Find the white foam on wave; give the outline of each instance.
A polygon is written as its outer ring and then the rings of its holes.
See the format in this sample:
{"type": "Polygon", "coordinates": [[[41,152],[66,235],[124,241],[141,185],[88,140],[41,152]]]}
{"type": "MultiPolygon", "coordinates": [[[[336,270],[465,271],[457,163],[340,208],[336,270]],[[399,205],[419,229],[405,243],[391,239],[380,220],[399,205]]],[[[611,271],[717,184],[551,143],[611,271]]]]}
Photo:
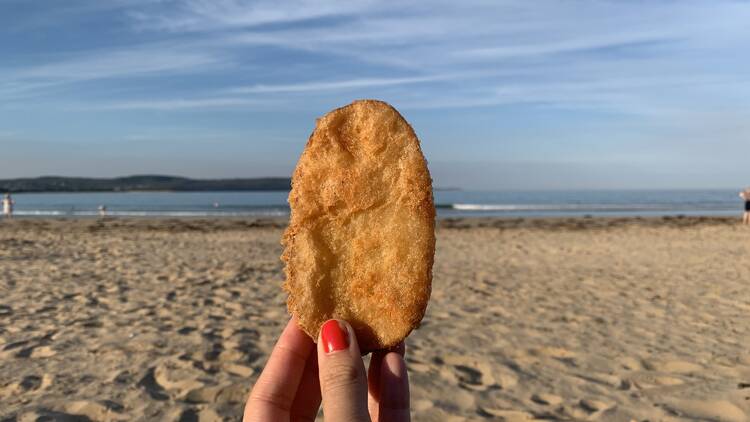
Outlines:
{"type": "Polygon", "coordinates": [[[25,216],[56,216],[65,215],[69,213],[63,211],[49,210],[14,210],[12,215],[25,216]]]}
{"type": "MultiPolygon", "coordinates": [[[[233,212],[229,211],[118,211],[108,210],[105,216],[124,217],[235,217],[258,216],[285,216],[289,213],[279,210],[264,210],[248,211],[244,212],[238,211],[233,212]]],[[[91,217],[100,215],[99,211],[73,211],[51,210],[15,210],[13,215],[22,216],[35,216],[42,217],[46,216],[91,217]]]]}
{"type": "Polygon", "coordinates": [[[462,211],[593,211],[659,211],[680,210],[680,207],[672,207],[660,204],[634,204],[630,205],[626,204],[485,204],[453,203],[450,208],[462,211]]]}

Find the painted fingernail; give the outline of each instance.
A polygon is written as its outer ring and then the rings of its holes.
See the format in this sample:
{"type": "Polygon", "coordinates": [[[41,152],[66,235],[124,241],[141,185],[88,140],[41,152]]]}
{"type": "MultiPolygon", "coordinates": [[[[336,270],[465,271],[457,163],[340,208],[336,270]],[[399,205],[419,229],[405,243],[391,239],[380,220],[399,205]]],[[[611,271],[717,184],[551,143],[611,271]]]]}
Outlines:
{"type": "Polygon", "coordinates": [[[321,339],[325,353],[330,353],[336,351],[344,350],[348,348],[348,336],[346,330],[335,320],[328,320],[321,328],[321,339]]]}

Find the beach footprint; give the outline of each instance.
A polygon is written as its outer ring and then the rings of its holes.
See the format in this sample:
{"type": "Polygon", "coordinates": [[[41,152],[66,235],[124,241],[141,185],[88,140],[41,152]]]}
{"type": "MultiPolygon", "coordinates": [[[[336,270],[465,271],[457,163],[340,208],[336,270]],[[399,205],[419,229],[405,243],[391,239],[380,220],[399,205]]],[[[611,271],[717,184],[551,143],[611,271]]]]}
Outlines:
{"type": "Polygon", "coordinates": [[[124,408],[121,404],[110,400],[95,401],[89,400],[74,401],[64,406],[64,411],[72,415],[85,417],[93,421],[127,421],[132,419],[127,415],[122,413],[124,408]]]}
{"type": "Polygon", "coordinates": [[[726,400],[678,400],[672,399],[661,405],[661,406],[677,416],[696,420],[700,420],[720,422],[747,422],[750,418],[747,413],[731,402],[726,400]]]}
{"type": "Polygon", "coordinates": [[[16,382],[13,382],[4,387],[0,388],[0,398],[4,398],[9,397],[26,394],[33,394],[41,392],[47,389],[52,384],[53,376],[48,374],[41,375],[43,376],[33,375],[26,375],[16,382]]]}
{"type": "Polygon", "coordinates": [[[648,369],[653,371],[683,375],[688,375],[702,371],[704,368],[700,365],[691,362],[679,360],[669,360],[667,361],[662,361],[656,362],[648,361],[644,362],[644,366],[648,369]]]}
{"type": "Polygon", "coordinates": [[[459,355],[449,355],[441,357],[437,357],[434,362],[442,367],[439,372],[445,378],[456,383],[462,388],[475,391],[484,391],[490,389],[509,389],[516,385],[518,381],[517,377],[508,371],[496,370],[486,359],[475,357],[459,355]]]}
{"type": "Polygon", "coordinates": [[[140,378],[137,385],[146,391],[152,399],[162,401],[167,400],[171,397],[181,399],[191,391],[206,385],[205,378],[205,373],[195,368],[191,361],[185,361],[174,358],[170,358],[149,369],[144,376],[140,378]]]}
{"type": "Polygon", "coordinates": [[[531,401],[537,404],[544,406],[553,406],[551,407],[557,406],[563,403],[563,398],[559,396],[553,394],[545,393],[536,393],[531,396],[531,401]]]}

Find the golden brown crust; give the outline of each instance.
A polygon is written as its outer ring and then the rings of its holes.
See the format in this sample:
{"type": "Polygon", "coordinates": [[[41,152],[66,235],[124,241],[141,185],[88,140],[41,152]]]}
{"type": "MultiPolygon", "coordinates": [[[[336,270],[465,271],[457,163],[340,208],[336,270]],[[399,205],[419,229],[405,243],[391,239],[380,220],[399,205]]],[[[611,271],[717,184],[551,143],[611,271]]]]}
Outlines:
{"type": "Polygon", "coordinates": [[[430,175],[417,138],[412,128],[394,108],[381,101],[361,100],[330,112],[319,119],[293,174],[289,201],[291,209],[290,223],[282,239],[285,249],[281,259],[286,263],[284,288],[289,294],[287,303],[290,313],[298,317],[300,327],[315,340],[321,324],[332,317],[347,320],[355,330],[361,350],[365,352],[391,347],[403,340],[422,320],[430,294],[435,241],[434,229],[435,217],[430,175]]]}

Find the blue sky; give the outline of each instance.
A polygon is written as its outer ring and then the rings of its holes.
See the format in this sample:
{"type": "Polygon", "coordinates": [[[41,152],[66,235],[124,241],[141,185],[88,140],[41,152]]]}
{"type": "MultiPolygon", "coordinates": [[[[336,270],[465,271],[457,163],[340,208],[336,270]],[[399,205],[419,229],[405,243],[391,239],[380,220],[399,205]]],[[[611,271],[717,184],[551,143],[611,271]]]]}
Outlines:
{"type": "Polygon", "coordinates": [[[571,0],[421,1],[323,1],[160,0],[56,1],[0,0],[0,178],[43,175],[113,176],[146,173],[175,174],[197,177],[289,176],[316,119],[324,113],[358,98],[378,98],[392,103],[411,122],[420,137],[437,186],[488,189],[629,188],[687,188],[738,187],[750,184],[750,2],[734,0],[575,1],[571,0]]]}

